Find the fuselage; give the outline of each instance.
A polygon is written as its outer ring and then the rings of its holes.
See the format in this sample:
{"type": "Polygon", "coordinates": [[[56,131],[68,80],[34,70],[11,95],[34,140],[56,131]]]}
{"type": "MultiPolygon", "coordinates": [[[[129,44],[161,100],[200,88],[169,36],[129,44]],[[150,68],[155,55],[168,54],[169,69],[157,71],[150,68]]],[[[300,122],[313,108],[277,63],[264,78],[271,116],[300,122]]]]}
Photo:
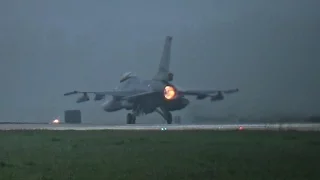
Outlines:
{"type": "Polygon", "coordinates": [[[119,97],[114,97],[111,99],[106,101],[102,104],[104,111],[108,112],[112,112],[124,109],[128,110],[132,110],[138,104],[140,105],[146,115],[153,112],[159,107],[164,107],[169,111],[173,111],[180,110],[184,108],[189,104],[189,100],[182,96],[177,96],[176,98],[169,100],[164,98],[163,91],[164,87],[168,85],[168,83],[160,81],[148,80],[143,80],[135,76],[133,76],[120,83],[114,90],[117,91],[131,91],[129,92],[135,91],[135,93],[154,91],[159,92],[159,93],[151,96],[145,97],[142,99],[136,99],[133,101],[124,100],[119,97]]]}

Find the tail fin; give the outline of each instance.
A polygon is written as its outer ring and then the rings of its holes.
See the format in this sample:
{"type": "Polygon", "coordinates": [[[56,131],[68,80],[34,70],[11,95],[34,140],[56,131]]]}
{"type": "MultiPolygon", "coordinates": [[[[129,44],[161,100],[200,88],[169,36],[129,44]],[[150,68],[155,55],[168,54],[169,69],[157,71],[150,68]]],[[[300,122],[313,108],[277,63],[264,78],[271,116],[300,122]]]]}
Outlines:
{"type": "Polygon", "coordinates": [[[165,42],[161,58],[157,74],[153,77],[153,80],[167,81],[171,81],[172,79],[172,75],[169,71],[170,61],[171,52],[172,36],[167,36],[165,40],[165,42]]]}

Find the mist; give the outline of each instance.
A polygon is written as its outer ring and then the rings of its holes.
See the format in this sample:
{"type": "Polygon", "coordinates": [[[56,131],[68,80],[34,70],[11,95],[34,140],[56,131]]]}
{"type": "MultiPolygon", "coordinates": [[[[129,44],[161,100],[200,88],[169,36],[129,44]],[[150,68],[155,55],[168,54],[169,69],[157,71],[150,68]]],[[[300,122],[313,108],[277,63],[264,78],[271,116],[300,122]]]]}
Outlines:
{"type": "MultiPolygon", "coordinates": [[[[174,83],[184,88],[201,89],[216,89],[239,88],[241,92],[226,97],[224,101],[212,103],[208,100],[196,101],[193,97],[189,107],[179,112],[173,113],[187,116],[193,113],[224,116],[228,114],[266,116],[277,114],[291,114],[308,115],[319,114],[320,102],[320,83],[319,79],[320,55],[319,35],[320,29],[320,13],[318,9],[320,2],[316,0],[268,0],[248,0],[238,1],[204,0],[200,1],[176,0],[149,1],[145,0],[125,1],[117,0],[101,1],[69,0],[60,1],[38,0],[5,0],[0,2],[0,60],[1,100],[0,121],[29,121],[46,122],[58,116],[62,117],[65,109],[81,109],[84,122],[125,122],[125,111],[107,113],[102,110],[101,102],[75,103],[77,97],[63,97],[64,92],[76,90],[102,91],[112,89],[118,84],[122,73],[131,71],[146,79],[151,78],[156,72],[160,59],[165,37],[169,35],[173,36],[171,60],[171,70],[174,74],[174,83]]],[[[147,122],[161,122],[161,117],[155,113],[142,118],[147,122]]]]}

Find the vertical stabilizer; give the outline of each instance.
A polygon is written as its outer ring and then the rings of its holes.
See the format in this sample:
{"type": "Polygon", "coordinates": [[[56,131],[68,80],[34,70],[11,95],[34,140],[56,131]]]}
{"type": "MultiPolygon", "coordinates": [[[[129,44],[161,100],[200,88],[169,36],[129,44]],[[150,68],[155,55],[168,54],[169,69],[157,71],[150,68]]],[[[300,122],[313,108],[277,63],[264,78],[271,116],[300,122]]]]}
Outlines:
{"type": "Polygon", "coordinates": [[[167,81],[171,81],[172,77],[169,77],[173,75],[169,72],[170,60],[171,52],[172,36],[167,36],[165,40],[165,42],[161,58],[160,63],[159,65],[157,74],[154,76],[153,80],[167,81]]]}

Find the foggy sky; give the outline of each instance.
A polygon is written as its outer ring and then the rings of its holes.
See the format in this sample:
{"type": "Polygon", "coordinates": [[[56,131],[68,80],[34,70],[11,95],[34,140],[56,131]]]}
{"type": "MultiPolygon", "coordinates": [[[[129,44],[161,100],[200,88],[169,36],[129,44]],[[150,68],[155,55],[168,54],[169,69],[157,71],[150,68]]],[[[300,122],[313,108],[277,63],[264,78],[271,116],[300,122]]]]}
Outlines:
{"type": "MultiPolygon", "coordinates": [[[[106,1],[68,0],[27,0],[1,0],[0,5],[0,54],[1,102],[0,121],[46,121],[57,116],[62,116],[65,109],[81,109],[86,122],[120,121],[125,122],[125,111],[106,113],[101,110],[101,102],[75,103],[77,97],[62,97],[63,93],[74,90],[102,91],[116,87],[122,73],[131,71],[144,78],[151,78],[157,70],[164,42],[165,36],[173,35],[171,71],[175,74],[175,83],[184,88],[203,88],[207,89],[240,88],[240,93],[228,96],[223,102],[210,103],[209,100],[195,101],[186,109],[174,114],[187,114],[194,111],[215,115],[226,115],[230,113],[242,115],[269,115],[278,113],[291,114],[311,114],[318,113],[320,108],[320,82],[319,78],[320,56],[320,24],[319,0],[225,0],[164,0],[160,1],[146,0],[110,0],[106,1]]],[[[160,121],[160,115],[150,115],[156,118],[160,121]]]]}

